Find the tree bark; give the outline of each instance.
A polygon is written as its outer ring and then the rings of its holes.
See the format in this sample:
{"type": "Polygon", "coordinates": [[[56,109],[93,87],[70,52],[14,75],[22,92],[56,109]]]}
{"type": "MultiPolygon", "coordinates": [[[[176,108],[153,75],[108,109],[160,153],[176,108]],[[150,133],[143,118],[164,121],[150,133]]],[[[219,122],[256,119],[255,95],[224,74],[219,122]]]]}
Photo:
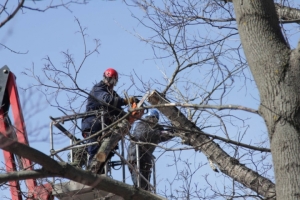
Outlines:
{"type": "MultiPolygon", "coordinates": [[[[268,179],[260,175],[256,172],[248,168],[242,164],[236,159],[229,156],[226,152],[222,150],[218,144],[213,141],[207,136],[200,134],[194,132],[202,132],[200,128],[196,127],[195,124],[190,121],[175,107],[158,107],[159,110],[171,121],[173,126],[176,127],[188,130],[184,133],[180,133],[180,136],[184,144],[193,146],[197,150],[199,150],[205,154],[213,163],[217,164],[220,170],[225,174],[249,188],[256,192],[260,195],[270,199],[275,197],[275,185],[268,179]]],[[[161,96],[155,91],[149,96],[148,101],[153,105],[158,105],[168,103],[170,102],[161,96]]]]}
{"type": "Polygon", "coordinates": [[[299,50],[291,52],[281,32],[273,0],[257,0],[247,1],[233,0],[239,32],[246,57],[260,94],[261,103],[260,108],[260,112],[266,123],[268,130],[275,172],[277,199],[300,199],[300,194],[300,128],[299,114],[300,96],[299,79],[300,75],[299,64],[299,50]]]}
{"type": "Polygon", "coordinates": [[[294,21],[299,23],[300,21],[300,13],[299,9],[289,7],[285,6],[282,6],[278,4],[275,4],[277,14],[280,19],[285,20],[289,20],[294,21]]]}
{"type": "MultiPolygon", "coordinates": [[[[275,6],[278,17],[279,18],[282,20],[285,20],[284,23],[295,23],[293,22],[299,23],[300,21],[300,11],[299,9],[286,6],[280,5],[282,4],[275,3],[275,6]]],[[[223,0],[227,3],[228,2],[233,3],[233,0],[223,0]]]]}
{"type": "Polygon", "coordinates": [[[79,168],[74,167],[66,163],[61,163],[57,162],[48,156],[37,150],[8,138],[1,133],[0,134],[0,148],[7,151],[20,156],[28,159],[43,166],[43,170],[31,171],[19,173],[13,172],[15,173],[0,175],[0,183],[4,181],[8,181],[15,177],[19,175],[19,181],[20,179],[20,174],[24,179],[31,178],[44,177],[48,176],[55,177],[61,177],[65,178],[102,190],[115,194],[122,197],[126,200],[138,200],[142,199],[155,200],[160,200],[165,199],[159,196],[154,194],[127,184],[112,179],[104,176],[94,174],[89,171],[85,171],[79,168]]]}

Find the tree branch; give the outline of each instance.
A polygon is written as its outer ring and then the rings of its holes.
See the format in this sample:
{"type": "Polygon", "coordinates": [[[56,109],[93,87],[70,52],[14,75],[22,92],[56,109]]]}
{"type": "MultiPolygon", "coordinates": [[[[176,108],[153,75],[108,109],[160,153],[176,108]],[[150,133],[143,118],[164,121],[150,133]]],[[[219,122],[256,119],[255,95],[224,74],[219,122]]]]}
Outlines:
{"type": "Polygon", "coordinates": [[[279,4],[275,4],[276,11],[278,16],[280,20],[284,20],[283,23],[300,23],[300,10],[298,9],[285,6],[279,4]]]}
{"type": "MultiPolygon", "coordinates": [[[[217,165],[222,172],[230,177],[261,195],[268,198],[274,198],[275,194],[275,184],[268,179],[260,175],[256,172],[242,164],[236,159],[227,154],[218,144],[213,141],[207,136],[193,133],[193,131],[197,132],[201,132],[201,129],[195,126],[195,124],[190,121],[175,107],[159,107],[158,109],[169,119],[175,127],[182,128],[190,130],[190,132],[187,132],[180,135],[183,143],[190,145],[195,147],[202,152],[211,160],[217,165]]],[[[155,91],[149,96],[148,100],[151,104],[156,105],[169,103],[170,102],[161,96],[155,91]]]]}
{"type": "MultiPolygon", "coordinates": [[[[26,145],[16,142],[11,139],[7,138],[4,134],[0,133],[0,148],[7,151],[20,156],[26,158],[43,166],[44,169],[49,172],[44,172],[44,170],[34,171],[35,172],[29,171],[28,175],[25,175],[27,171],[23,173],[18,173],[24,177],[29,178],[30,173],[33,177],[45,177],[47,173],[52,176],[61,177],[65,178],[99,189],[109,192],[113,193],[119,196],[122,196],[125,200],[136,199],[162,200],[163,198],[142,189],[137,188],[101,175],[96,175],[89,171],[85,171],[79,168],[74,167],[66,163],[59,163],[52,159],[48,156],[41,152],[26,145]]],[[[1,175],[0,178],[2,177],[8,179],[7,175],[1,175]]],[[[12,172],[12,176],[16,176],[18,175],[12,172]]]]}
{"type": "Polygon", "coordinates": [[[17,7],[16,7],[12,13],[13,14],[7,15],[9,16],[0,23],[0,28],[3,26],[14,17],[17,13],[22,7],[24,4],[25,0],[21,0],[17,7]]]}
{"type": "MultiPolygon", "coordinates": [[[[194,134],[198,134],[205,135],[210,137],[214,140],[215,139],[221,140],[221,141],[239,146],[250,149],[262,152],[270,152],[272,151],[268,148],[262,148],[246,144],[239,142],[214,135],[202,132],[194,132],[196,131],[190,133],[194,134]]],[[[177,151],[188,150],[198,148],[198,146],[189,147],[179,148],[167,148],[163,146],[155,144],[156,143],[142,142],[137,142],[133,140],[129,140],[137,144],[146,144],[158,147],[167,151],[177,151]]],[[[189,130],[183,130],[178,128],[177,130],[185,131],[185,132],[177,132],[173,135],[177,136],[177,135],[179,136],[184,135],[187,131],[190,132],[189,130]]]]}
{"type": "Polygon", "coordinates": [[[46,178],[49,177],[56,175],[52,173],[43,169],[39,169],[37,170],[31,170],[21,171],[17,171],[1,174],[0,175],[0,184],[5,182],[12,181],[16,181],[30,179],[46,178]]]}
{"type": "MultiPolygon", "coordinates": [[[[300,10],[296,8],[292,8],[287,6],[280,5],[282,4],[275,3],[276,11],[278,16],[280,20],[283,20],[282,23],[300,23],[300,10]]],[[[223,1],[226,3],[228,2],[232,3],[232,0],[220,0],[223,1]]],[[[224,19],[224,21],[229,20],[233,20],[231,19],[224,19]]],[[[214,21],[222,21],[220,20],[211,20],[214,21]]],[[[204,18],[203,20],[205,20],[204,18]]]]}
{"type": "Polygon", "coordinates": [[[206,109],[225,110],[240,110],[248,112],[255,114],[259,114],[258,110],[257,110],[239,105],[203,105],[195,104],[177,103],[166,102],[158,105],[146,106],[134,109],[129,109],[130,112],[142,110],[147,109],[155,108],[172,107],[180,106],[181,107],[190,107],[196,109],[206,109]]]}

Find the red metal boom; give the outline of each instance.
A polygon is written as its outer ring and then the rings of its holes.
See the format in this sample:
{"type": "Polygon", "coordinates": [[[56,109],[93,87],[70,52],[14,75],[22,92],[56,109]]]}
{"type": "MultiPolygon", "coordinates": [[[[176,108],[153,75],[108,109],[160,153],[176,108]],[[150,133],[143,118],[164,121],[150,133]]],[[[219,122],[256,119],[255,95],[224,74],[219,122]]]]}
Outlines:
{"type": "MultiPolygon", "coordinates": [[[[14,138],[19,142],[24,144],[29,145],[25,124],[22,111],[15,79],[16,79],[15,75],[11,72],[7,66],[1,67],[0,78],[0,101],[1,105],[0,110],[0,133],[7,137],[14,138]],[[13,119],[13,126],[11,123],[9,117],[9,108],[11,108],[13,119]]],[[[28,189],[28,195],[27,199],[34,199],[36,198],[44,200],[52,199],[51,190],[49,184],[41,186],[37,186],[36,180],[32,179],[28,179],[25,181],[28,189]]],[[[6,168],[6,172],[17,171],[16,162],[15,156],[11,153],[3,150],[6,168]]],[[[20,185],[18,181],[10,181],[10,188],[12,200],[22,200],[21,190],[20,185]]],[[[22,167],[25,170],[33,170],[32,162],[29,160],[21,157],[22,167]]]]}

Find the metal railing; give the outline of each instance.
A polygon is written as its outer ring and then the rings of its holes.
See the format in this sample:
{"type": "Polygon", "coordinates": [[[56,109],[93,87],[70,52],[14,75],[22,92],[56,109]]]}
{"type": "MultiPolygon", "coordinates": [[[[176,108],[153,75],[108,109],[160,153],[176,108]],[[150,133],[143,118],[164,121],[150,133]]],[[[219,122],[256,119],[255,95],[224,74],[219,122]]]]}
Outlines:
{"type": "MultiPolygon", "coordinates": [[[[91,111],[89,112],[76,114],[74,115],[68,115],[61,117],[55,117],[57,118],[50,117],[51,120],[50,125],[50,155],[53,159],[55,157],[59,160],[63,162],[64,160],[57,154],[64,151],[70,151],[70,162],[74,162],[73,153],[73,149],[84,148],[92,145],[99,144],[98,142],[94,142],[90,143],[85,139],[81,140],[77,138],[71,133],[60,124],[68,121],[72,121],[75,125],[78,123],[74,123],[73,120],[77,120],[86,117],[94,115],[100,116],[102,122],[102,127],[105,127],[103,115],[105,114],[101,111],[91,111]],[[68,137],[70,141],[70,145],[59,149],[55,150],[54,143],[54,139],[53,128],[54,126],[58,129],[68,137]]],[[[155,158],[152,158],[153,176],[153,185],[151,185],[149,181],[140,173],[140,160],[138,144],[136,144],[137,169],[130,165],[124,157],[126,152],[124,150],[125,142],[124,138],[120,140],[121,146],[121,154],[115,151],[112,151],[121,158],[121,162],[109,160],[105,165],[104,169],[106,170],[104,172],[107,177],[109,171],[111,171],[111,166],[122,165],[122,181],[125,183],[126,176],[125,171],[125,165],[132,169],[133,173],[137,173],[138,181],[137,186],[140,187],[140,181],[142,177],[148,184],[154,193],[156,193],[156,175],[155,162],[155,158]]],[[[78,130],[80,128],[77,126],[78,130]]]]}

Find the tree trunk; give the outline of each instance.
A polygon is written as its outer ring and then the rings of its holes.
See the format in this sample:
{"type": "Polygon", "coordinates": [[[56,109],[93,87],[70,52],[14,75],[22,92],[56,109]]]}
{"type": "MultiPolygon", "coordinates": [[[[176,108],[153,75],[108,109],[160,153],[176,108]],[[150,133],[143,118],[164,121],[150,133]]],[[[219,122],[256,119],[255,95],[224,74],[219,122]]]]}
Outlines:
{"type": "Polygon", "coordinates": [[[246,57],[260,93],[261,104],[260,107],[260,112],[266,123],[268,130],[273,161],[275,170],[276,188],[277,199],[283,199],[287,200],[300,198],[300,136],[299,132],[300,128],[299,115],[300,96],[299,81],[300,74],[299,65],[299,51],[297,48],[293,53],[289,48],[281,32],[277,17],[273,0],[250,0],[252,1],[233,0],[239,32],[246,57]]]}
{"type": "Polygon", "coordinates": [[[225,174],[249,188],[256,192],[260,195],[269,198],[273,198],[275,195],[275,185],[268,179],[260,175],[256,172],[248,168],[239,162],[237,159],[233,158],[220,148],[218,144],[211,140],[208,136],[202,135],[200,128],[196,127],[195,124],[190,121],[175,107],[163,107],[163,105],[170,102],[161,96],[155,91],[151,93],[148,99],[152,105],[162,105],[162,107],[157,108],[171,121],[173,126],[181,129],[185,129],[187,131],[185,133],[181,133],[180,136],[182,140],[185,144],[193,146],[196,150],[200,150],[202,152],[211,160],[218,165],[219,169],[225,174]]]}

